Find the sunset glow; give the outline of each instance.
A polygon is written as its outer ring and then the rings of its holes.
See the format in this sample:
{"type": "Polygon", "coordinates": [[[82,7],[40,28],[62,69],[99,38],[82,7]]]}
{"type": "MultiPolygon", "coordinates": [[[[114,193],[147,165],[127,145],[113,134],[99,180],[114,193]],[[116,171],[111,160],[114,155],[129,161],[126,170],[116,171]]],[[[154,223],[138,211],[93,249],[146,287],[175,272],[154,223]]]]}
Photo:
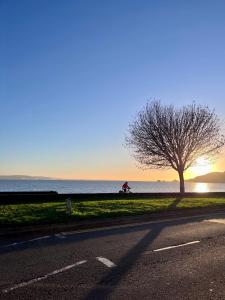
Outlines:
{"type": "Polygon", "coordinates": [[[209,192],[209,188],[207,183],[196,183],[194,188],[194,192],[203,193],[209,192]]]}
{"type": "Polygon", "coordinates": [[[197,159],[195,164],[192,168],[191,166],[189,173],[191,177],[201,176],[202,175],[212,172],[213,168],[213,166],[210,160],[206,158],[202,157],[201,157],[197,159]]]}

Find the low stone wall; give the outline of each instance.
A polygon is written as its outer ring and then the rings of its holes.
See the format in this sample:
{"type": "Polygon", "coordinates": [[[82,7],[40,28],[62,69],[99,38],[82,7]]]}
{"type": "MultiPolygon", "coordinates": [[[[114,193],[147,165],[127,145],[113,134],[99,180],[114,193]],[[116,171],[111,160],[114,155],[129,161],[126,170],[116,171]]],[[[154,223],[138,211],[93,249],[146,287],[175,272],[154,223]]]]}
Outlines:
{"type": "Polygon", "coordinates": [[[53,191],[45,192],[46,191],[41,191],[39,192],[0,192],[0,204],[10,204],[29,203],[38,203],[60,201],[58,193],[53,191]]]}
{"type": "Polygon", "coordinates": [[[148,199],[165,198],[169,198],[174,197],[172,198],[189,197],[196,198],[225,197],[225,192],[201,193],[185,193],[183,196],[179,193],[132,193],[128,194],[110,193],[84,193],[60,194],[56,192],[52,191],[47,192],[43,191],[37,192],[31,192],[0,192],[0,204],[8,204],[31,203],[36,203],[57,202],[64,201],[69,198],[74,201],[78,201],[80,200],[85,201],[106,200],[110,200],[115,199],[113,200],[134,199],[148,199]]]}

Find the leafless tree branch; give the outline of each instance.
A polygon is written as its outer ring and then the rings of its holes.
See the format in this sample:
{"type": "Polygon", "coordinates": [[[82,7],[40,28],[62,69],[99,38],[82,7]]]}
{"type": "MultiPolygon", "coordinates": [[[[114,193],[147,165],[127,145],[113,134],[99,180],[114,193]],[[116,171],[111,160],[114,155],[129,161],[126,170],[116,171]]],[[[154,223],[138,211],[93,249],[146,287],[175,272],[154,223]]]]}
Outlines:
{"type": "Polygon", "coordinates": [[[207,106],[192,104],[179,109],[175,108],[173,105],[165,106],[158,101],[153,101],[146,104],[144,109],[140,111],[133,123],[129,125],[129,133],[126,139],[127,145],[133,149],[135,158],[142,166],[154,168],[172,168],[179,173],[181,184],[181,192],[184,192],[184,182],[183,175],[184,171],[194,164],[197,158],[203,156],[211,157],[217,154],[225,144],[224,136],[221,133],[221,128],[219,120],[214,110],[210,110],[207,106]]]}

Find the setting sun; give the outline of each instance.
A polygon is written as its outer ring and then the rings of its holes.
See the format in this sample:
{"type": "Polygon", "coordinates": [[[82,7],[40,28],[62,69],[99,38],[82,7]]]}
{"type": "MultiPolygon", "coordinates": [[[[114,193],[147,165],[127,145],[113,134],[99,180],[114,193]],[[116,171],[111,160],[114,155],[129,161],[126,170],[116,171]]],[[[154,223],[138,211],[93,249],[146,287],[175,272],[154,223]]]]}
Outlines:
{"type": "Polygon", "coordinates": [[[197,159],[195,164],[190,168],[190,172],[189,172],[191,177],[201,176],[202,175],[212,172],[213,168],[212,164],[209,159],[202,157],[201,157],[197,159]]]}

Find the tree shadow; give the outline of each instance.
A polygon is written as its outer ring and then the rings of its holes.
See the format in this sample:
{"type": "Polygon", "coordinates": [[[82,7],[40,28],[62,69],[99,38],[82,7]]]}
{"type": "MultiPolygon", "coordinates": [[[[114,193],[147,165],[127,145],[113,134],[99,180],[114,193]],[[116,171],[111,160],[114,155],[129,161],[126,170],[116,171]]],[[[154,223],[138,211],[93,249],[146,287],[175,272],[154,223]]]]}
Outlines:
{"type": "Polygon", "coordinates": [[[118,266],[110,271],[110,272],[97,283],[97,287],[90,291],[90,293],[83,299],[88,300],[101,300],[108,299],[109,296],[113,291],[122,279],[128,272],[132,267],[138,259],[139,257],[159,235],[161,231],[162,231],[164,227],[163,225],[159,225],[154,229],[150,230],[135,246],[126,253],[118,263],[118,266]]]}
{"type": "MultiPolygon", "coordinates": [[[[5,242],[0,244],[0,256],[10,252],[18,252],[23,251],[27,249],[43,248],[60,244],[78,243],[82,241],[98,238],[119,234],[121,235],[150,229],[155,228],[156,225],[148,224],[149,223],[141,224],[136,223],[131,226],[125,226],[114,228],[106,228],[99,231],[95,231],[76,233],[75,236],[71,235],[66,239],[60,239],[56,238],[54,233],[49,235],[49,239],[37,241],[32,243],[26,243],[26,240],[29,240],[32,233],[28,234],[23,236],[22,240],[25,240],[25,243],[17,245],[10,247],[4,247],[5,242]]],[[[174,202],[169,205],[167,209],[168,209],[178,204],[182,200],[179,198],[174,200],[174,202]]],[[[13,244],[15,240],[12,238],[7,239],[8,244],[13,244]]],[[[177,223],[176,219],[175,221],[170,221],[170,225],[177,223]]],[[[152,221],[150,220],[145,220],[145,222],[152,221]]],[[[51,225],[49,225],[50,231],[51,229],[51,225]]],[[[19,243],[21,238],[17,240],[19,243]]],[[[178,221],[181,222],[183,223],[183,221],[178,221]]],[[[35,232],[35,225],[34,230],[35,232]]],[[[148,234],[151,235],[151,233],[148,234]]]]}
{"type": "Polygon", "coordinates": [[[181,201],[182,201],[183,197],[181,196],[179,197],[178,197],[168,206],[168,210],[176,208],[181,201]]]}
{"type": "MultiPolygon", "coordinates": [[[[5,254],[11,252],[18,252],[23,251],[27,249],[46,248],[44,247],[54,246],[58,244],[75,244],[84,241],[90,240],[94,240],[97,238],[102,238],[114,235],[127,235],[125,234],[140,232],[146,230],[152,230],[153,226],[150,224],[140,224],[136,223],[131,226],[127,225],[121,227],[113,228],[107,228],[100,230],[83,232],[77,233],[73,236],[74,235],[70,235],[65,239],[59,239],[55,237],[55,234],[50,234],[49,239],[39,240],[33,243],[25,243],[21,245],[17,246],[2,248],[1,247],[5,245],[0,245],[0,255],[5,254]]],[[[13,238],[9,244],[14,242],[13,238]]],[[[26,240],[29,240],[28,236],[26,240]]],[[[20,242],[20,240],[17,241],[20,242]]]]}
{"type": "MultiPolygon", "coordinates": [[[[109,299],[112,293],[135,264],[139,258],[158,237],[165,228],[176,225],[186,224],[193,221],[193,219],[176,219],[172,220],[162,220],[152,224],[147,223],[141,224],[136,224],[113,228],[103,229],[99,231],[76,233],[74,237],[70,236],[66,239],[59,239],[54,237],[54,235],[48,240],[38,241],[33,244],[26,244],[19,247],[11,247],[3,249],[0,249],[0,254],[11,252],[23,251],[27,249],[44,248],[50,246],[79,243],[79,242],[89,240],[94,240],[97,238],[107,237],[118,234],[123,235],[134,232],[148,231],[131,249],[129,249],[126,253],[118,262],[118,266],[112,269],[104,276],[99,281],[96,285],[84,298],[86,300],[102,300],[109,299]]],[[[177,206],[183,198],[180,197],[175,199],[168,207],[169,208],[177,206]]],[[[208,218],[205,216],[193,216],[195,222],[200,222],[208,218]]]]}
{"type": "MultiPolygon", "coordinates": [[[[118,266],[110,271],[110,272],[97,283],[97,287],[90,291],[88,295],[83,299],[88,300],[101,300],[108,299],[109,296],[117,286],[122,279],[128,272],[136,262],[143,252],[145,252],[149,245],[159,236],[163,229],[167,225],[159,224],[150,230],[137,244],[124,255],[118,263],[118,266]]],[[[168,206],[168,210],[174,208],[179,204],[183,197],[178,197],[168,206]]]]}

